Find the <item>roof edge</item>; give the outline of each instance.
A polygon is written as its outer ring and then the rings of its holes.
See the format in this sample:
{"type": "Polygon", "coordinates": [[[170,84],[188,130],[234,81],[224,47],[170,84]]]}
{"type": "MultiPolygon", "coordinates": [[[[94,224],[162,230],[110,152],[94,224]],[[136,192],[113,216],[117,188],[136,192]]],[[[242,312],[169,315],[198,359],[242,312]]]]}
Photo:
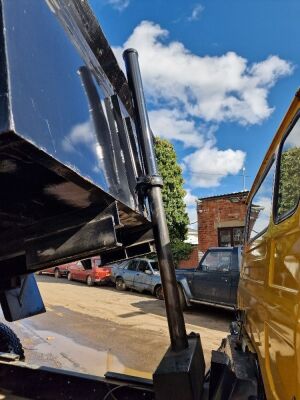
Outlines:
{"type": "Polygon", "coordinates": [[[196,200],[208,200],[222,198],[226,198],[230,197],[239,196],[247,197],[249,193],[249,190],[245,190],[245,191],[236,192],[219,195],[210,196],[206,197],[200,197],[196,200]]]}

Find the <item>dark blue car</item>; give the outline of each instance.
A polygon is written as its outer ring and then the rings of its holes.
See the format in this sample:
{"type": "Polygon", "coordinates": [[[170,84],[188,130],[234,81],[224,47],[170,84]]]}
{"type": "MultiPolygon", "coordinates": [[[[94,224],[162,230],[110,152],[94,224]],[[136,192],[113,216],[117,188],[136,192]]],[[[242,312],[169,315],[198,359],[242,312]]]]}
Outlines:
{"type": "Polygon", "coordinates": [[[179,291],[181,303],[183,308],[196,303],[207,303],[222,306],[231,307],[235,307],[237,302],[237,292],[240,273],[241,257],[241,247],[217,247],[208,249],[202,258],[197,268],[193,269],[180,269],[176,270],[176,274],[179,285],[179,291]]]}

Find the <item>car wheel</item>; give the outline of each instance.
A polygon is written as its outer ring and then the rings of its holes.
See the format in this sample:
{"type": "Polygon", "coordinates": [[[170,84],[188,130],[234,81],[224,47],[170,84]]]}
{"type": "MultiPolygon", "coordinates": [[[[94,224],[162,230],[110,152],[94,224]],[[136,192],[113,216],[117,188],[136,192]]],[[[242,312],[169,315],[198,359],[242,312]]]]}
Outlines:
{"type": "Polygon", "coordinates": [[[56,279],[61,278],[61,274],[58,268],[56,268],[54,272],[55,279],[56,278],[58,278],[56,279]]]}
{"type": "Polygon", "coordinates": [[[182,287],[178,285],[179,298],[180,304],[182,310],[186,310],[187,308],[187,304],[186,300],[182,287]]]}
{"type": "Polygon", "coordinates": [[[164,298],[163,289],[161,285],[159,286],[155,289],[155,294],[156,298],[160,300],[164,300],[164,298]]]}
{"type": "Polygon", "coordinates": [[[121,278],[117,278],[116,281],[116,288],[118,291],[122,291],[126,290],[126,286],[124,280],[121,278]]]}
{"type": "Polygon", "coordinates": [[[87,287],[88,286],[93,286],[94,283],[91,276],[89,274],[86,280],[87,287]]]}
{"type": "Polygon", "coordinates": [[[72,277],[71,272],[68,272],[67,277],[68,280],[71,281],[72,281],[72,277]]]}
{"type": "Polygon", "coordinates": [[[0,352],[9,353],[13,353],[19,356],[21,361],[25,359],[24,352],[22,345],[19,339],[13,331],[13,330],[9,328],[9,327],[2,323],[0,323],[0,352]]]}

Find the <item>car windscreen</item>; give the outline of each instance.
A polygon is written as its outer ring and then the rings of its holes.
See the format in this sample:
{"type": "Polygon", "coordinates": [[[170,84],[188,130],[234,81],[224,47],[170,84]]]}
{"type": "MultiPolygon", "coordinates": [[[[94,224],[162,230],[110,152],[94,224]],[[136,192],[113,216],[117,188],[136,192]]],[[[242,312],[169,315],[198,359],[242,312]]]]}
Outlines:
{"type": "Polygon", "coordinates": [[[157,261],[153,261],[152,263],[151,261],[151,266],[154,271],[159,271],[158,262],[157,261]]]}
{"type": "Polygon", "coordinates": [[[229,271],[230,267],[232,263],[232,252],[227,250],[221,251],[216,251],[212,250],[214,251],[208,251],[203,259],[200,261],[199,268],[206,272],[217,271],[222,272],[229,271]]]}
{"type": "Polygon", "coordinates": [[[81,260],[81,264],[82,264],[85,270],[90,269],[92,269],[92,263],[91,259],[84,259],[86,260],[81,260]]]}

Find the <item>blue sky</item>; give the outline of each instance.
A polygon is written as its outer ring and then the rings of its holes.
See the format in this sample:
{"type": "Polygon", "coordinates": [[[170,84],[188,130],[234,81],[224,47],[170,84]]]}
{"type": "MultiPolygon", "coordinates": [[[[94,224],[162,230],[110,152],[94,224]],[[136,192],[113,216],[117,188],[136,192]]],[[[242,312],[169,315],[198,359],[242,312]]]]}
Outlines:
{"type": "Polygon", "coordinates": [[[156,0],[89,0],[109,41],[120,60],[123,48],[134,47],[139,51],[141,66],[152,129],[156,135],[170,139],[175,146],[179,162],[183,167],[186,189],[188,193],[186,198],[191,220],[195,220],[195,198],[243,190],[242,167],[246,172],[246,188],[250,188],[263,157],[282,118],[299,85],[300,54],[297,43],[300,2],[292,0],[205,0],[200,2],[177,0],[170,1],[156,0]]]}

